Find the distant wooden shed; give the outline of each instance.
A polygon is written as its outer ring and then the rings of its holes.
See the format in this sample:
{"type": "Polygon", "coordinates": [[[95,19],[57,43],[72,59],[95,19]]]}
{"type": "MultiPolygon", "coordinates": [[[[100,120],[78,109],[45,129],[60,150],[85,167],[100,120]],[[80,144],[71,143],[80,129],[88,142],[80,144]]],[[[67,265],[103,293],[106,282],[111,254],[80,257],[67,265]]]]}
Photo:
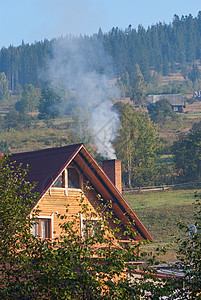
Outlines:
{"type": "Polygon", "coordinates": [[[162,94],[158,95],[149,95],[147,98],[147,103],[148,105],[153,104],[163,99],[167,99],[170,103],[172,107],[173,111],[180,113],[184,112],[183,111],[183,108],[185,108],[185,96],[181,94],[162,94]]]}

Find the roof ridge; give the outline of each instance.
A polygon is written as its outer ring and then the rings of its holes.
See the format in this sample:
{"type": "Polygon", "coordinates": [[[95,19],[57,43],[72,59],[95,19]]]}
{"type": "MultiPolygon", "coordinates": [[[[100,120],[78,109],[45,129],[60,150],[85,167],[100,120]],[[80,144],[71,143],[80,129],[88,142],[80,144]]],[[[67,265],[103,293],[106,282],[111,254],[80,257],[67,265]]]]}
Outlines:
{"type": "Polygon", "coordinates": [[[38,153],[42,153],[55,151],[57,150],[62,151],[62,149],[65,150],[67,148],[73,147],[76,148],[82,145],[84,145],[83,143],[79,143],[77,144],[72,144],[60,147],[55,147],[42,149],[30,151],[24,152],[12,153],[9,155],[13,156],[18,155],[16,156],[25,155],[31,154],[32,156],[35,152],[36,154],[38,153]]]}

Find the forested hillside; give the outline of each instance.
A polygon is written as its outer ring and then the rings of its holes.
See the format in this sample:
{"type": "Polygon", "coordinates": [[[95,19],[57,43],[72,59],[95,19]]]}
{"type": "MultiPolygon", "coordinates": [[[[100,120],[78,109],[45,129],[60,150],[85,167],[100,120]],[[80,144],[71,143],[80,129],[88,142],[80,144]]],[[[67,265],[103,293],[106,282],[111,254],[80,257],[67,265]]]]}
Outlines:
{"type": "Polygon", "coordinates": [[[98,33],[91,36],[85,36],[75,37],[69,36],[36,42],[31,45],[23,43],[17,47],[1,48],[0,53],[0,152],[20,152],[52,147],[62,146],[73,143],[83,142],[100,162],[103,158],[112,159],[118,156],[122,161],[122,170],[124,187],[142,186],[157,184],[168,184],[201,180],[200,144],[201,138],[201,102],[199,97],[193,99],[193,91],[201,92],[201,10],[194,19],[192,15],[179,17],[175,15],[172,24],[160,23],[145,29],[141,26],[134,30],[131,25],[124,30],[117,28],[112,28],[110,32],[104,34],[100,28],[98,33]],[[186,104],[182,114],[177,114],[173,111],[168,99],[163,99],[150,108],[145,101],[148,94],[175,94],[178,93],[186,94],[186,104]]]}
{"type": "MultiPolygon", "coordinates": [[[[78,38],[80,45],[85,45],[89,49],[96,49],[96,51],[87,51],[85,55],[88,62],[87,68],[90,70],[95,70],[102,73],[111,71],[102,56],[102,52],[98,47],[97,41],[103,45],[104,51],[112,57],[113,76],[117,77],[129,75],[131,86],[134,80],[134,67],[137,63],[147,83],[150,79],[150,70],[154,70],[165,75],[175,70],[176,64],[180,64],[182,76],[186,78],[189,72],[188,64],[201,58],[201,10],[195,18],[191,15],[179,17],[175,15],[171,24],[160,23],[151,26],[146,29],[139,25],[138,29],[133,29],[130,24],[125,30],[118,28],[112,28],[110,32],[104,34],[100,29],[98,33],[91,36],[81,36],[78,38]]],[[[9,89],[15,91],[19,86],[23,87],[27,84],[32,84],[36,87],[41,87],[41,82],[39,74],[41,69],[45,69],[47,59],[52,57],[52,46],[56,39],[50,41],[46,40],[35,43],[31,45],[23,43],[17,47],[2,48],[0,51],[0,73],[4,72],[9,82],[9,89]]],[[[76,39],[68,36],[59,38],[62,40],[76,39]]],[[[67,61],[69,53],[65,53],[67,61]]]]}

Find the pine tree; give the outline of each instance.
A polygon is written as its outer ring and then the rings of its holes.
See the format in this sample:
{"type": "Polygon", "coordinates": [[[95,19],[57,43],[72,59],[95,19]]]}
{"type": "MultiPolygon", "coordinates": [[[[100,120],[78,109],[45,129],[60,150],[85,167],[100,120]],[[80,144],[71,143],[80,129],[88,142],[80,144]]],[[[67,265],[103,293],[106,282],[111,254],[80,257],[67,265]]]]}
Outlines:
{"type": "Polygon", "coordinates": [[[139,105],[143,105],[145,100],[146,89],[145,84],[144,78],[141,72],[140,68],[138,64],[136,64],[135,69],[134,81],[134,85],[132,86],[133,90],[132,95],[132,99],[135,103],[139,105]]]}
{"type": "Polygon", "coordinates": [[[9,95],[8,85],[8,81],[4,72],[0,74],[0,101],[7,99],[9,95]]]}

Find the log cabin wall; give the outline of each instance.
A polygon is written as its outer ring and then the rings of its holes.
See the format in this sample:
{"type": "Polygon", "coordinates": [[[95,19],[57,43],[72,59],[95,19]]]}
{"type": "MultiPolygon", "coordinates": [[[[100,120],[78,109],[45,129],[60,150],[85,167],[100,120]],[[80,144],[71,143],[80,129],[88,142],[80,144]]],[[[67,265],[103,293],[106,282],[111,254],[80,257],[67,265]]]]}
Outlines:
{"type": "Polygon", "coordinates": [[[48,191],[42,199],[37,207],[39,210],[39,217],[49,217],[53,215],[53,238],[58,238],[61,233],[61,229],[59,225],[60,223],[65,222],[59,218],[59,215],[65,215],[70,218],[72,215],[76,215],[81,211],[80,202],[83,196],[84,203],[88,205],[88,208],[91,214],[97,214],[95,208],[98,204],[95,195],[94,191],[90,191],[90,202],[85,195],[83,195],[81,190],[68,190],[68,195],[66,195],[64,190],[55,189],[51,189],[51,193],[48,191]]]}
{"type": "MultiPolygon", "coordinates": [[[[112,213],[114,217],[120,219],[120,224],[115,224],[115,228],[117,227],[124,231],[130,225],[134,233],[128,237],[136,240],[153,239],[135,213],[120,193],[121,189],[121,182],[120,161],[110,161],[117,172],[113,174],[113,179],[107,171],[107,177],[100,167],[87,150],[83,144],[76,144],[58,148],[53,148],[29,152],[14,154],[10,157],[11,162],[16,162],[30,167],[30,171],[26,179],[31,182],[38,182],[33,191],[40,193],[41,197],[36,205],[38,206],[40,211],[39,218],[33,225],[32,231],[34,235],[38,235],[42,237],[58,237],[60,233],[59,223],[61,223],[61,219],[58,218],[58,215],[66,215],[66,206],[69,205],[68,216],[72,214],[77,214],[80,210],[79,201],[76,200],[81,196],[86,180],[95,189],[85,196],[92,213],[96,211],[96,205],[93,204],[97,201],[96,195],[100,194],[103,199],[104,204],[108,207],[108,212],[112,213]],[[51,235],[47,232],[51,229],[51,235]]],[[[127,236],[122,235],[123,240],[127,240],[127,236]]]]}

